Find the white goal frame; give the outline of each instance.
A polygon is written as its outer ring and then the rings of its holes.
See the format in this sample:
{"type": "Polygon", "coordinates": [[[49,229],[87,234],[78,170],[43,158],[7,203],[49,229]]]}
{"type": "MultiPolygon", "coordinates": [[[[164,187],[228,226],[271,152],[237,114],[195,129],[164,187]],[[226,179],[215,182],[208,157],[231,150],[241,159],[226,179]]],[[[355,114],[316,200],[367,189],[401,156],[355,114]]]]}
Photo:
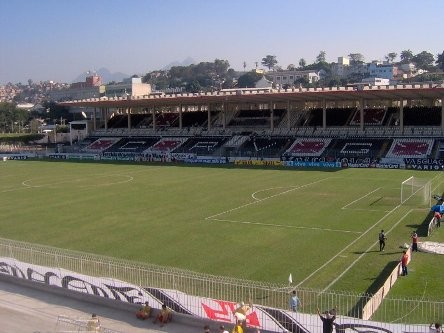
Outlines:
{"type": "Polygon", "coordinates": [[[412,176],[401,183],[401,191],[400,196],[401,200],[401,204],[403,204],[413,197],[416,197],[420,199],[421,204],[431,206],[431,182],[430,180],[412,176]]]}

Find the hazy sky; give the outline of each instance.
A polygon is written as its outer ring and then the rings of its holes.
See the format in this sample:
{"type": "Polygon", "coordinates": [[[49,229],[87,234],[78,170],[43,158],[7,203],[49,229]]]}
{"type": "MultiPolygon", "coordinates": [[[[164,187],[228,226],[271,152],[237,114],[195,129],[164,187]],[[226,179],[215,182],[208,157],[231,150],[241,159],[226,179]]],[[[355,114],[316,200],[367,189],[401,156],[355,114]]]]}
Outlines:
{"type": "Polygon", "coordinates": [[[105,67],[112,72],[122,72],[128,74],[143,74],[189,57],[197,61],[213,61],[217,58],[228,60],[232,68],[241,70],[243,62],[247,62],[247,69],[251,69],[267,55],[275,55],[280,66],[285,68],[291,63],[297,65],[301,57],[311,64],[322,49],[326,51],[327,61],[337,61],[337,57],[355,53],[362,53],[367,61],[378,59],[382,60],[387,53],[411,49],[415,54],[425,50],[435,55],[444,51],[444,0],[224,0],[0,0],[0,83],[55,80],[61,82],[70,82],[84,72],[105,67]]]}

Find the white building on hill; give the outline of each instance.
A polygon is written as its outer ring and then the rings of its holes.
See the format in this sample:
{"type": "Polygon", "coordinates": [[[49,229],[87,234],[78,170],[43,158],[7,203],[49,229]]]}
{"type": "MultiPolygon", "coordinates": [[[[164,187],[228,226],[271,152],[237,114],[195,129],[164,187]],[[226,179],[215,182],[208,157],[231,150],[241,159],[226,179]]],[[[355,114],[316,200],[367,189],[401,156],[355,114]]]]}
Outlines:
{"type": "Polygon", "coordinates": [[[266,76],[271,79],[273,83],[277,87],[281,87],[285,85],[293,85],[298,81],[302,79],[306,81],[311,84],[316,82],[325,76],[325,71],[321,70],[320,71],[310,70],[284,70],[286,71],[267,72],[266,76]]]}

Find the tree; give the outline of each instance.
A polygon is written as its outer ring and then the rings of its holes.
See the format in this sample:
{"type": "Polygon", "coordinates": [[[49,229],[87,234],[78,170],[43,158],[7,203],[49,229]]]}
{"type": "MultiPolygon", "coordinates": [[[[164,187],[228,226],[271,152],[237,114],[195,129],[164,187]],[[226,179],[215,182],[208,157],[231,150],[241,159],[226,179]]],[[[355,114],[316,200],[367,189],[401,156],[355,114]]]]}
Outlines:
{"type": "Polygon", "coordinates": [[[276,56],[270,55],[265,56],[267,57],[262,58],[261,64],[265,66],[270,70],[279,62],[276,60],[276,56]]]}
{"type": "Polygon", "coordinates": [[[306,65],[306,60],[303,58],[302,57],[299,61],[299,67],[303,69],[306,65]]]}
{"type": "Polygon", "coordinates": [[[225,60],[215,59],[213,64],[209,63],[206,65],[209,67],[209,71],[211,71],[212,66],[217,75],[221,76],[225,75],[230,65],[228,61],[229,60],[225,60]]]}
{"type": "Polygon", "coordinates": [[[247,63],[244,61],[242,65],[243,68],[244,66],[244,71],[245,73],[245,68],[247,68],[247,63]]]}
{"type": "Polygon", "coordinates": [[[321,52],[320,50],[320,52],[316,58],[316,63],[325,63],[326,61],[326,52],[322,50],[321,52]]]}
{"type": "Polygon", "coordinates": [[[341,86],[342,84],[342,82],[340,78],[336,77],[332,77],[327,83],[327,86],[332,87],[337,86],[341,86]]]}
{"type": "Polygon", "coordinates": [[[215,58],[214,62],[201,62],[197,64],[192,64],[188,66],[173,66],[167,71],[155,71],[144,76],[143,81],[151,84],[159,90],[163,90],[167,88],[185,88],[187,92],[206,91],[211,91],[221,88],[226,81],[229,86],[233,81],[233,71],[229,72],[229,61],[215,58]]]}
{"type": "Polygon", "coordinates": [[[2,132],[15,132],[21,128],[29,119],[29,115],[27,111],[22,109],[17,108],[14,103],[4,102],[0,102],[0,128],[2,132]],[[17,126],[13,125],[15,124],[20,124],[17,126]]]}
{"type": "Polygon", "coordinates": [[[432,68],[435,61],[434,57],[431,53],[426,51],[422,51],[421,53],[415,55],[412,59],[412,60],[416,65],[418,68],[425,69],[430,69],[432,68]]]}
{"type": "Polygon", "coordinates": [[[360,53],[351,53],[347,56],[350,58],[351,62],[351,64],[356,64],[363,63],[364,61],[364,56],[360,53]]]}
{"type": "Polygon", "coordinates": [[[58,121],[56,120],[65,119],[66,121],[70,121],[74,120],[74,114],[70,112],[69,113],[69,108],[65,106],[62,106],[52,101],[48,102],[44,102],[42,105],[47,111],[45,116],[50,122],[54,122],[54,124],[58,121]]]}
{"type": "Polygon", "coordinates": [[[295,70],[296,68],[294,64],[290,64],[287,66],[287,70],[295,70]]]}
{"type": "Polygon", "coordinates": [[[201,91],[202,89],[201,85],[200,84],[197,80],[193,80],[193,81],[186,84],[186,91],[194,93],[197,93],[201,91]]]}
{"type": "Polygon", "coordinates": [[[400,55],[401,63],[406,64],[412,62],[413,54],[414,53],[410,50],[403,50],[400,55]]]}
{"type": "Polygon", "coordinates": [[[437,58],[436,63],[439,69],[442,69],[440,70],[444,71],[444,50],[442,53],[437,55],[437,58]]]}
{"type": "Polygon", "coordinates": [[[310,85],[308,78],[304,77],[299,77],[301,78],[296,79],[294,82],[295,85],[301,87],[309,87],[310,85]]]}
{"type": "Polygon", "coordinates": [[[386,62],[392,63],[397,56],[397,53],[393,52],[388,53],[385,57],[385,59],[388,61],[386,62]]]}
{"type": "Polygon", "coordinates": [[[257,81],[259,81],[262,77],[263,75],[256,73],[256,71],[251,71],[241,75],[238,79],[238,87],[241,88],[254,88],[257,81]]]}

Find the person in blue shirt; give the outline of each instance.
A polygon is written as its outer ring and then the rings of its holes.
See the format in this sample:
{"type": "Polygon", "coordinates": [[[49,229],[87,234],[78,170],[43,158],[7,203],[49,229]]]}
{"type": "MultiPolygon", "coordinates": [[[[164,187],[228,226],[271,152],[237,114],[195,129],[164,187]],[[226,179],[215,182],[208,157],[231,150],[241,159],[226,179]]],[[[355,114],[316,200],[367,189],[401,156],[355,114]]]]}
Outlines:
{"type": "Polygon", "coordinates": [[[297,312],[299,306],[302,306],[302,304],[298,297],[297,298],[296,292],[294,289],[291,294],[289,302],[289,306],[292,311],[297,312]]]}

